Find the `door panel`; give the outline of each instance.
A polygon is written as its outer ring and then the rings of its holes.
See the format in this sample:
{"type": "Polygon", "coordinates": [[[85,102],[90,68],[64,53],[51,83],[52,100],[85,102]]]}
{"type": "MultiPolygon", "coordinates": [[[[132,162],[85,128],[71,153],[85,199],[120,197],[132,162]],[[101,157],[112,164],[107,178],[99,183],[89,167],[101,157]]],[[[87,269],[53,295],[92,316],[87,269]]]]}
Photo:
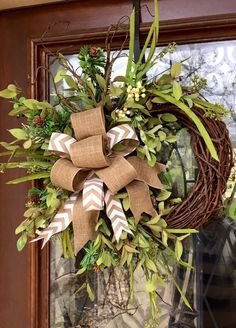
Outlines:
{"type": "MultiPolygon", "coordinates": [[[[29,97],[35,95],[45,99],[47,95],[47,76],[41,71],[36,75],[37,66],[48,64],[50,47],[51,52],[63,48],[65,53],[74,52],[81,43],[90,43],[103,44],[107,29],[110,24],[116,24],[121,17],[130,13],[132,0],[109,1],[103,0],[83,0],[74,2],[1,12],[0,17],[1,44],[0,59],[0,90],[13,81],[22,87],[24,93],[29,97]],[[47,46],[47,50],[43,45],[47,46]]],[[[7,328],[48,328],[48,291],[49,261],[47,248],[42,253],[37,245],[31,245],[22,252],[18,253],[15,246],[16,240],[14,229],[22,219],[26,197],[27,185],[21,185],[14,187],[5,185],[6,181],[21,174],[19,170],[0,177],[0,261],[1,265],[0,278],[0,327],[7,328]]],[[[166,0],[168,1],[160,1],[161,21],[161,30],[160,43],[166,43],[170,41],[176,41],[180,43],[206,40],[231,39],[236,39],[236,3],[232,0],[224,1],[224,8],[220,2],[210,1],[199,1],[197,7],[195,1],[183,0],[176,5],[177,1],[166,0]],[[225,15],[209,16],[221,13],[225,15]],[[171,18],[176,20],[167,21],[171,18]]],[[[13,127],[20,126],[20,119],[10,118],[6,115],[10,105],[3,101],[0,101],[1,110],[0,115],[0,140],[10,139],[5,130],[13,127]]],[[[143,8],[142,18],[144,23],[141,29],[143,37],[147,30],[147,23],[152,19],[144,6],[143,8]]],[[[119,44],[122,36],[120,33],[114,43],[119,44]]],[[[142,3],[151,4],[151,0],[142,3]]]]}

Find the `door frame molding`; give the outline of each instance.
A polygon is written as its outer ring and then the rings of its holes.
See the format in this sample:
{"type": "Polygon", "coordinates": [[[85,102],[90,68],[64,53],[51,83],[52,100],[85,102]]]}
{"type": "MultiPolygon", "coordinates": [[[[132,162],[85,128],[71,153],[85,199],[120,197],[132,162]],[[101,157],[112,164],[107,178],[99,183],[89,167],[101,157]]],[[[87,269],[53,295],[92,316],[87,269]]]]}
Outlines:
{"type": "MultiPolygon", "coordinates": [[[[71,54],[76,53],[81,45],[87,44],[91,45],[104,46],[104,41],[106,37],[108,28],[104,28],[85,30],[87,31],[79,31],[75,34],[31,39],[28,42],[30,57],[28,61],[28,70],[31,80],[30,95],[40,100],[49,99],[49,77],[47,71],[42,68],[49,66],[51,56],[59,51],[65,54],[71,54]]],[[[174,41],[178,44],[230,40],[236,39],[236,14],[231,14],[227,15],[222,15],[212,16],[196,19],[173,20],[160,23],[160,31],[159,44],[164,45],[174,41]]],[[[48,244],[42,252],[40,247],[40,243],[34,243],[29,246],[28,291],[28,298],[29,302],[28,309],[28,328],[49,328],[50,282],[50,247],[48,244]]],[[[113,42],[113,48],[117,50],[124,39],[127,32],[127,28],[116,33],[113,42]]],[[[143,42],[151,24],[141,24],[140,30],[141,34],[141,42],[143,42]]]]}

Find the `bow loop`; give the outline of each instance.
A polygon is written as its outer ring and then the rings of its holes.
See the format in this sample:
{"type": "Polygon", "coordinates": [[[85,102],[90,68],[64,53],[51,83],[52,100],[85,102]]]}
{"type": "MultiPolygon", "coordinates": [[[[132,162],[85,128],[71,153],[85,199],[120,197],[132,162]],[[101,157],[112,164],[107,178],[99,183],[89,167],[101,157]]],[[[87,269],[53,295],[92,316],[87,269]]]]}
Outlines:
{"type": "Polygon", "coordinates": [[[73,163],[76,167],[85,168],[102,168],[106,167],[111,163],[107,155],[108,153],[107,144],[107,140],[105,136],[101,135],[95,135],[74,143],[71,147],[71,159],[73,163]]]}
{"type": "Polygon", "coordinates": [[[78,140],[80,140],[96,135],[106,135],[105,124],[105,122],[103,110],[101,106],[99,106],[99,107],[76,113],[71,114],[71,122],[75,135],[78,140]]]}
{"type": "Polygon", "coordinates": [[[111,159],[111,165],[106,168],[96,170],[96,174],[100,179],[104,181],[109,190],[114,194],[116,193],[123,188],[137,177],[137,173],[133,166],[129,164],[129,162],[121,156],[117,156],[117,157],[111,159]]]}
{"type": "Polygon", "coordinates": [[[56,186],[72,192],[80,191],[83,187],[85,181],[88,177],[90,173],[89,170],[79,168],[75,167],[71,161],[67,159],[60,159],[53,165],[50,176],[52,184],[56,186]]]}

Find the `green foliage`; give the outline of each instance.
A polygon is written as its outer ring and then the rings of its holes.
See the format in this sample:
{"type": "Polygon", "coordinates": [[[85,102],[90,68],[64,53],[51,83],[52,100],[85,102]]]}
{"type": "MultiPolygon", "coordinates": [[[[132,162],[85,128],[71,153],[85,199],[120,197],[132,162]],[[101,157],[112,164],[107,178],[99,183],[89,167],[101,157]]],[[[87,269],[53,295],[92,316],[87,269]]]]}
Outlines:
{"type": "Polygon", "coordinates": [[[233,200],[230,205],[227,211],[229,216],[234,220],[236,220],[236,199],[233,199],[233,200]]]}
{"type": "Polygon", "coordinates": [[[47,190],[46,203],[47,207],[50,208],[58,208],[60,204],[60,200],[58,198],[58,194],[56,189],[54,188],[47,187],[46,192],[47,190]]]}
{"type": "Polygon", "coordinates": [[[80,50],[78,57],[80,66],[85,74],[86,74],[90,77],[94,78],[97,74],[101,74],[105,66],[105,56],[103,50],[104,49],[99,48],[91,47],[93,48],[86,47],[82,47],[80,50]]]}
{"type": "Polygon", "coordinates": [[[12,129],[8,130],[16,139],[21,140],[26,140],[28,139],[28,135],[27,134],[24,130],[16,128],[17,129],[12,129]]]}
{"type": "Polygon", "coordinates": [[[171,77],[174,78],[180,77],[179,76],[181,72],[181,63],[177,62],[175,62],[171,67],[170,74],[171,72],[171,77]]]}
{"type": "Polygon", "coordinates": [[[105,80],[101,75],[97,74],[96,73],[95,77],[98,84],[102,90],[104,90],[106,85],[106,81],[105,80]]]}
{"type": "Polygon", "coordinates": [[[10,84],[6,89],[0,91],[0,97],[7,99],[13,99],[19,94],[21,90],[17,88],[14,84],[10,84]]]}
{"type": "Polygon", "coordinates": [[[87,288],[86,286],[87,292],[91,301],[94,301],[95,300],[95,296],[94,292],[90,286],[90,285],[91,284],[87,283],[87,288]]]}
{"type": "Polygon", "coordinates": [[[18,178],[12,180],[7,182],[7,184],[17,184],[25,182],[34,180],[39,179],[47,178],[50,177],[50,173],[48,172],[40,172],[38,173],[37,173],[30,175],[18,178]]]}
{"type": "Polygon", "coordinates": [[[182,89],[179,83],[175,81],[173,81],[173,94],[176,100],[178,101],[182,96],[182,89]]]}
{"type": "Polygon", "coordinates": [[[27,242],[27,238],[26,234],[22,234],[17,241],[17,247],[18,251],[21,251],[25,246],[27,242]]]}
{"type": "Polygon", "coordinates": [[[194,98],[193,101],[194,105],[204,110],[205,112],[205,116],[216,120],[221,120],[228,116],[229,114],[229,110],[224,107],[223,105],[217,104],[212,104],[204,100],[198,98],[194,98]]]}

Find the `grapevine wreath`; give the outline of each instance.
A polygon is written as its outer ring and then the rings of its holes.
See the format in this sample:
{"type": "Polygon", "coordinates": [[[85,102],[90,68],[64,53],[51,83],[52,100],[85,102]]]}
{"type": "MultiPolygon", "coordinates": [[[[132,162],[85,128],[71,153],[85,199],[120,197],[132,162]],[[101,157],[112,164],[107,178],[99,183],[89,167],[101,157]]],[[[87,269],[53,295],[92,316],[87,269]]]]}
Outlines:
{"type": "Polygon", "coordinates": [[[123,55],[122,49],[114,54],[110,53],[110,34],[107,39],[105,53],[101,48],[81,47],[78,57],[81,73],[74,69],[63,53],[56,54],[60,67],[53,80],[55,91],[54,104],[34,99],[27,99],[20,95],[21,91],[16,85],[10,85],[0,92],[0,96],[11,100],[13,108],[8,115],[27,118],[21,126],[8,131],[15,138],[11,143],[1,142],[1,146],[6,149],[0,156],[9,156],[9,160],[1,164],[1,172],[13,168],[27,169],[27,175],[7,182],[11,184],[40,180],[28,192],[29,199],[26,204],[25,219],[15,230],[20,236],[16,245],[20,251],[29,239],[42,240],[44,244],[52,238],[61,237],[64,257],[73,257],[83,248],[84,254],[78,274],[87,276],[85,286],[92,300],[95,296],[89,282],[89,271],[102,271],[109,267],[120,267],[129,270],[131,300],[133,295],[133,275],[137,268],[142,269],[146,277],[146,289],[149,294],[153,320],[157,317],[156,286],[171,279],[179,291],[186,305],[190,305],[176,282],[168,264],[174,260],[181,265],[188,266],[181,258],[183,251],[182,241],[215,216],[223,204],[223,195],[232,165],[232,150],[227,129],[222,119],[229,113],[222,105],[209,103],[201,94],[204,80],[194,75],[192,85],[183,85],[182,80],[182,63],[174,61],[168,70],[149,80],[148,73],[166,55],[174,51],[174,44],[165,47],[157,55],[155,51],[158,34],[158,8],[155,0],[155,17],[137,63],[133,63],[135,11],[130,15],[129,50],[126,74],[111,79],[112,68],[116,59],[123,55]],[[191,147],[198,165],[198,171],[195,183],[184,200],[174,193],[168,162],[178,140],[179,131],[184,128],[188,130],[191,137],[191,147]],[[60,88],[62,82],[68,86],[66,92],[60,88]],[[143,57],[148,50],[146,62],[143,57]]]}

